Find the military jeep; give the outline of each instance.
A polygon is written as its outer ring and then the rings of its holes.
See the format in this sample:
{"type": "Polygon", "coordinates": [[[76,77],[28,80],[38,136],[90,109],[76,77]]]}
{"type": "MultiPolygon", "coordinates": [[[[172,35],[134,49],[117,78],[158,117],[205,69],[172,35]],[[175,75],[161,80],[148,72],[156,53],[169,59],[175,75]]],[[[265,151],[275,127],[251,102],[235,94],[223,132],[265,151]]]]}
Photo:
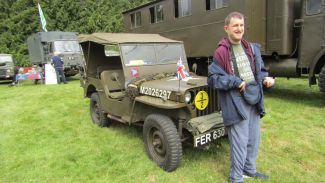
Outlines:
{"type": "Polygon", "coordinates": [[[183,43],[162,37],[157,34],[98,33],[97,33],[89,35],[82,35],[79,39],[85,58],[84,71],[81,77],[81,81],[85,97],[90,98],[90,114],[93,122],[102,127],[108,126],[112,120],[128,124],[138,124],[143,125],[143,137],[146,150],[150,158],[166,171],[170,172],[176,169],[182,161],[182,142],[186,141],[192,143],[196,147],[202,147],[223,136],[225,132],[221,116],[219,112],[217,92],[207,86],[207,78],[190,74],[181,80],[176,77],[180,61],[188,69],[183,43]]]}

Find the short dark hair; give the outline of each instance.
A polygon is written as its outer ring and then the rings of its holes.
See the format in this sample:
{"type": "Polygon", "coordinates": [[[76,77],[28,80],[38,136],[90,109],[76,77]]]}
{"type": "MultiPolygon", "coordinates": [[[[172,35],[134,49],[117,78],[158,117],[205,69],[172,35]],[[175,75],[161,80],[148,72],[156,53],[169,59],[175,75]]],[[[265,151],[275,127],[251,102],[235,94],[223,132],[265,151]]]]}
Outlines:
{"type": "Polygon", "coordinates": [[[231,18],[235,18],[244,19],[244,15],[242,13],[236,12],[232,12],[229,14],[228,15],[225,19],[225,25],[229,25],[231,18]]]}

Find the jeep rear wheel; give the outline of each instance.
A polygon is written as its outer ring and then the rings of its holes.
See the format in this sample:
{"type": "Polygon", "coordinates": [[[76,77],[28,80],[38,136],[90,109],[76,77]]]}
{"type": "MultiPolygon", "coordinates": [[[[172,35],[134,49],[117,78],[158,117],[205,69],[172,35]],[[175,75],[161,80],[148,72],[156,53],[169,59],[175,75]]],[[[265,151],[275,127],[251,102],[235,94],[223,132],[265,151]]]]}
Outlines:
{"type": "Polygon", "coordinates": [[[179,165],[181,161],[182,157],[182,146],[179,135],[178,136],[177,130],[173,122],[169,117],[162,115],[157,114],[153,114],[148,116],[145,120],[143,130],[143,134],[146,150],[150,158],[155,162],[163,169],[168,172],[175,170],[179,165]]]}
{"type": "Polygon", "coordinates": [[[107,118],[107,114],[104,113],[100,106],[100,101],[98,93],[92,93],[91,97],[90,98],[90,113],[93,123],[101,127],[107,127],[109,124],[109,119],[107,118]]]}
{"type": "Polygon", "coordinates": [[[322,68],[320,73],[319,74],[319,88],[321,92],[325,92],[325,64],[322,68]]]}

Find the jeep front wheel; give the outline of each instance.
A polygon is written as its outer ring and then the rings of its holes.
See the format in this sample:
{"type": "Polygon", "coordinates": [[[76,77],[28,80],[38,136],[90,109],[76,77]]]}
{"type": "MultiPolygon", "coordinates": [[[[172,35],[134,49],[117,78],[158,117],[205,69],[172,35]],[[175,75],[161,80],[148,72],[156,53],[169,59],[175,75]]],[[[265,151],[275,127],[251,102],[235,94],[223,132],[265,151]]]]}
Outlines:
{"type": "Polygon", "coordinates": [[[179,165],[181,161],[182,157],[182,146],[179,135],[178,136],[177,130],[173,122],[169,117],[162,115],[157,114],[153,114],[148,116],[145,120],[143,130],[143,136],[146,150],[150,158],[155,162],[163,169],[168,172],[175,170],[179,165]]]}
{"type": "Polygon", "coordinates": [[[321,92],[325,92],[325,65],[324,65],[321,70],[319,74],[319,88],[321,92]]]}
{"type": "Polygon", "coordinates": [[[109,124],[109,119],[107,118],[107,114],[104,113],[100,106],[100,101],[98,93],[92,93],[91,97],[90,98],[90,113],[93,123],[101,127],[107,127],[109,124]]]}

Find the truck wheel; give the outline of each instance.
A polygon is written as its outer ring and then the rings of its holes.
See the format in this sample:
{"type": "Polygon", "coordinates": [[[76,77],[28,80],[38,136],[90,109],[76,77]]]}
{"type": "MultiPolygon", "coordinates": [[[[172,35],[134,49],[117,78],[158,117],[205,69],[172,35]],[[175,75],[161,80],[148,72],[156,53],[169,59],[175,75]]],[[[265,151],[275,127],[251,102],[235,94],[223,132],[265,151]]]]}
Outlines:
{"type": "Polygon", "coordinates": [[[93,123],[101,127],[107,127],[109,124],[109,119],[107,118],[107,114],[103,112],[103,111],[100,106],[100,101],[98,93],[92,93],[90,100],[90,112],[93,123]]]}
{"type": "Polygon", "coordinates": [[[319,74],[319,88],[321,92],[325,92],[325,64],[322,68],[320,73],[319,74]]]}
{"type": "Polygon", "coordinates": [[[176,169],[180,163],[182,158],[182,146],[179,135],[178,136],[177,130],[174,124],[170,118],[166,116],[157,114],[153,114],[148,116],[145,120],[143,130],[143,136],[146,150],[150,158],[155,162],[163,169],[168,172],[170,172],[176,169]]]}

